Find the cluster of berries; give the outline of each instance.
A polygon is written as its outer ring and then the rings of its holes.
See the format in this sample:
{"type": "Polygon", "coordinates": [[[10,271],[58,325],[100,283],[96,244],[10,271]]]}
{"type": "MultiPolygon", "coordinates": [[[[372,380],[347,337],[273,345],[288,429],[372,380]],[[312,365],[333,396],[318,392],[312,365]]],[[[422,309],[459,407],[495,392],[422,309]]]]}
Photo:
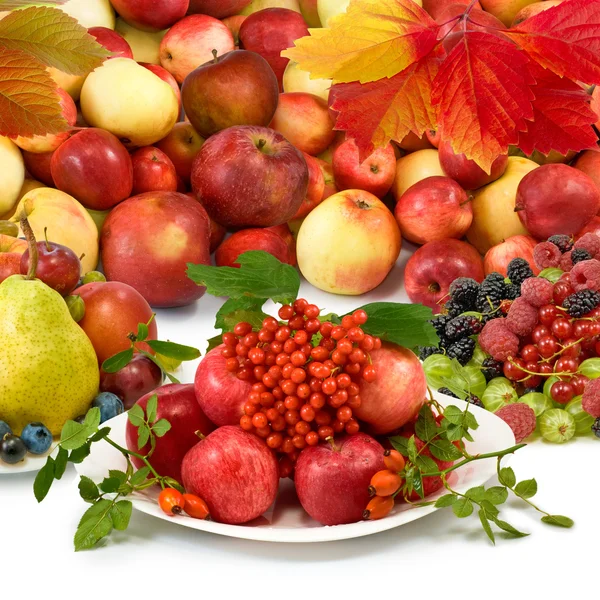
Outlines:
{"type": "Polygon", "coordinates": [[[245,322],[238,323],[232,332],[224,334],[222,354],[226,359],[226,368],[252,385],[240,422],[241,427],[265,440],[268,447],[283,455],[280,460],[280,476],[285,477],[290,475],[301,450],[344,432],[351,435],[359,431],[360,425],[352,412],[361,405],[360,381],[373,382],[378,375],[368,353],[381,347],[381,339],[366,334],[361,327],[368,321],[366,312],[360,309],[342,318],[340,325],[319,319],[320,309],[304,299],[298,299],[291,305],[282,305],[278,314],[283,323],[272,317],[264,318],[260,331],[254,332],[251,325],[245,322]]]}

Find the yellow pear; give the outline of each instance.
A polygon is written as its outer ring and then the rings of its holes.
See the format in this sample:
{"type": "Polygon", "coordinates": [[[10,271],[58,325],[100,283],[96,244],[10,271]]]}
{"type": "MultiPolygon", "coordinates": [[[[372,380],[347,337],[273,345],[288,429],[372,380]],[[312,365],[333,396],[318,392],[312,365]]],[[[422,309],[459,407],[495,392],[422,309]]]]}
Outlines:
{"type": "Polygon", "coordinates": [[[4,214],[11,210],[18,200],[20,191],[25,179],[25,168],[21,152],[17,146],[11,140],[6,137],[0,136],[0,215],[4,214]]]}
{"type": "Polygon", "coordinates": [[[179,107],[177,99],[170,85],[132,59],[124,58],[115,58],[107,61],[88,76],[81,92],[80,104],[84,119],[90,126],[105,129],[117,136],[127,147],[134,147],[150,145],[163,138],[171,131],[179,116],[179,107]]]}
{"type": "Polygon", "coordinates": [[[135,60],[139,62],[143,62],[160,65],[160,43],[168,30],[156,32],[147,32],[134,28],[119,17],[116,21],[115,29],[130,45],[135,60]]]}

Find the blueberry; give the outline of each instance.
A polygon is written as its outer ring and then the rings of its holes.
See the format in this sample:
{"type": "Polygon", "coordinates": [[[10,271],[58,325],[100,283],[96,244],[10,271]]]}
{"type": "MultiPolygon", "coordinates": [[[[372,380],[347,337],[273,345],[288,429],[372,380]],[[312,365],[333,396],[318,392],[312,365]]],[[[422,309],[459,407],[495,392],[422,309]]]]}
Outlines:
{"type": "Polygon", "coordinates": [[[102,392],[95,398],[92,404],[92,407],[99,407],[101,417],[100,422],[103,423],[108,420],[111,419],[124,412],[124,405],[120,398],[109,392],[102,392]]]}
{"type": "Polygon", "coordinates": [[[11,434],[13,433],[11,427],[5,422],[0,420],[0,440],[2,440],[6,434],[11,434]]]}
{"type": "Polygon", "coordinates": [[[23,460],[27,453],[27,449],[20,437],[8,433],[0,442],[0,459],[6,463],[11,464],[15,464],[23,460]]]}
{"type": "Polygon", "coordinates": [[[41,423],[35,422],[26,425],[21,434],[21,438],[25,444],[29,453],[40,455],[45,453],[50,449],[52,442],[52,433],[41,423]]]}

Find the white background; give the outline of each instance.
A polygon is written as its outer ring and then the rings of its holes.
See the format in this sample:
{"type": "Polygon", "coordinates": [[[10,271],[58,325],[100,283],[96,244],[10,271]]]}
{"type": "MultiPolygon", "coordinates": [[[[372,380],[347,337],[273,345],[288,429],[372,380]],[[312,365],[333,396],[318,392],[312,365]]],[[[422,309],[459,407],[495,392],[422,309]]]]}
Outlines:
{"type": "MultiPolygon", "coordinates": [[[[515,455],[511,463],[519,480],[536,477],[540,493],[532,500],[548,512],[568,515],[577,522],[571,531],[540,524],[538,514],[515,501],[503,509],[504,519],[532,535],[522,539],[506,539],[498,534],[495,548],[488,542],[476,516],[458,521],[449,508],[397,529],[354,540],[308,545],[274,544],[233,539],[192,530],[134,512],[128,531],[114,532],[108,542],[92,551],[73,553],[72,539],[79,518],[87,507],[78,497],[76,472],[70,466],[61,482],[56,482],[46,500],[38,506],[32,492],[34,474],[0,475],[0,599],[17,592],[21,598],[127,598],[144,597],[216,599],[235,597],[270,599],[375,598],[455,598],[502,597],[518,600],[526,598],[598,597],[600,521],[600,442],[590,437],[555,446],[538,439],[515,455]]],[[[189,308],[157,311],[159,337],[205,349],[205,340],[215,334],[212,325],[220,300],[206,296],[189,308]]],[[[340,313],[374,300],[407,301],[402,289],[402,267],[409,255],[405,248],[398,264],[383,285],[365,298],[333,297],[304,284],[300,294],[326,310],[340,313]]],[[[183,382],[192,382],[196,363],[187,365],[179,375],[183,382]]]]}

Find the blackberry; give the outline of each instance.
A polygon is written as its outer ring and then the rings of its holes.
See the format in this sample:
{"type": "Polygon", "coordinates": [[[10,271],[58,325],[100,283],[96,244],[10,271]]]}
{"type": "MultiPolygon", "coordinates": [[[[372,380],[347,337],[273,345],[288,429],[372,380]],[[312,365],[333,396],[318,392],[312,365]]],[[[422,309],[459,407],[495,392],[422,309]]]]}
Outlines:
{"type": "Polygon", "coordinates": [[[520,284],[511,283],[511,284],[506,285],[506,300],[514,300],[519,297],[520,297],[521,293],[521,289],[520,284]]]}
{"type": "Polygon", "coordinates": [[[481,369],[484,376],[487,382],[488,382],[497,377],[501,377],[503,374],[503,362],[496,360],[492,357],[488,357],[482,362],[481,369]]]}
{"type": "Polygon", "coordinates": [[[569,296],[564,300],[562,305],[571,317],[579,318],[584,316],[595,308],[600,304],[600,293],[589,289],[585,289],[574,293],[569,296]]]}
{"type": "Polygon", "coordinates": [[[452,318],[448,315],[439,315],[430,321],[437,333],[440,339],[439,346],[441,348],[445,348],[449,343],[446,337],[445,332],[445,328],[447,324],[452,318]]]}
{"type": "Polygon", "coordinates": [[[449,389],[445,387],[442,387],[437,390],[438,392],[454,398],[458,398],[456,399],[460,398],[449,389]]]}
{"type": "Polygon", "coordinates": [[[453,300],[449,300],[445,305],[445,309],[449,317],[452,318],[456,317],[465,312],[465,309],[459,304],[453,300]]]}
{"type": "Polygon", "coordinates": [[[582,248],[579,248],[572,251],[571,256],[571,260],[574,265],[582,261],[587,260],[591,260],[592,258],[591,254],[586,250],[582,248]]]}
{"type": "Polygon", "coordinates": [[[597,418],[593,424],[591,428],[592,431],[596,437],[600,438],[600,418],[597,418]]]}
{"type": "Polygon", "coordinates": [[[476,342],[470,338],[464,338],[454,343],[446,349],[447,357],[457,359],[460,364],[464,366],[472,359],[476,344],[476,342]]]}
{"type": "Polygon", "coordinates": [[[460,277],[453,281],[449,289],[450,298],[452,302],[463,309],[462,312],[474,310],[480,286],[480,284],[472,278],[460,277]]]}
{"type": "Polygon", "coordinates": [[[443,354],[443,349],[433,346],[428,346],[424,347],[419,345],[418,350],[418,355],[421,360],[425,360],[427,358],[432,355],[439,354],[443,354]]]}
{"type": "Polygon", "coordinates": [[[528,262],[522,258],[513,258],[510,262],[507,268],[507,276],[513,284],[520,286],[523,282],[526,279],[534,276],[533,272],[528,262]]]}
{"type": "Polygon", "coordinates": [[[555,235],[548,238],[548,241],[552,243],[559,248],[559,249],[563,254],[569,251],[573,248],[573,241],[571,237],[567,235],[555,235]]]}
{"type": "Polygon", "coordinates": [[[506,298],[506,285],[503,276],[497,272],[493,272],[486,277],[480,286],[476,303],[476,307],[479,312],[486,313],[496,309],[500,306],[501,301],[506,298]]]}
{"type": "Polygon", "coordinates": [[[475,395],[471,394],[466,399],[467,402],[481,408],[485,408],[480,398],[475,395]]]}
{"type": "Polygon", "coordinates": [[[445,335],[448,340],[455,341],[477,334],[482,330],[483,326],[478,318],[474,316],[463,315],[452,319],[447,324],[445,328],[445,335]]]}

